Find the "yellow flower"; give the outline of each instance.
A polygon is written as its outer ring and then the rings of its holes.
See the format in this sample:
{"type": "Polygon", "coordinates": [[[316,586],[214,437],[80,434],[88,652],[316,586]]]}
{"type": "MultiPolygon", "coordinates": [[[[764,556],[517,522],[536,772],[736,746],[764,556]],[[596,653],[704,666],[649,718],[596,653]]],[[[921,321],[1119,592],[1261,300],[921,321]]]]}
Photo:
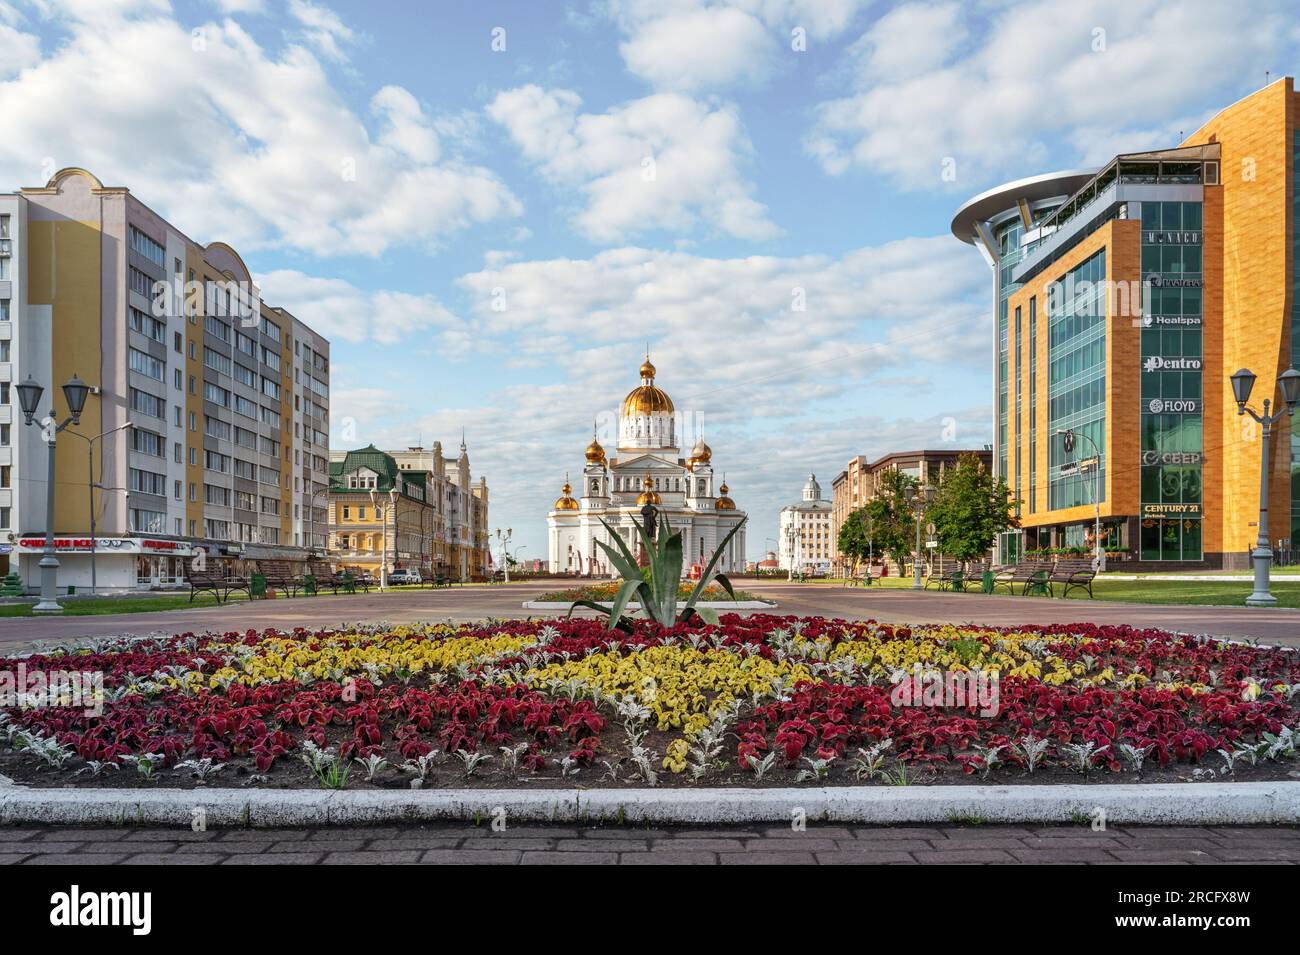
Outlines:
{"type": "Polygon", "coordinates": [[[662,763],[664,768],[675,774],[683,772],[687,766],[687,756],[690,748],[684,739],[677,739],[668,745],[666,755],[662,763]]]}

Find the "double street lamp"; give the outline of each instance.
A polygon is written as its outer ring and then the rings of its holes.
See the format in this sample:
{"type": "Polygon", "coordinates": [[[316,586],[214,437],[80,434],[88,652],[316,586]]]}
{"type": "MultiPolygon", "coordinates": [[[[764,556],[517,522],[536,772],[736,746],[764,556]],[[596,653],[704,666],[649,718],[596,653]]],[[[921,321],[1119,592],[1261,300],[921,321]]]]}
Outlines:
{"type": "MultiPolygon", "coordinates": [[[[379,503],[380,495],[378,491],[372,488],[369,492],[370,501],[382,518],[382,540],[380,586],[381,591],[386,590],[388,585],[388,534],[389,512],[395,511],[397,495],[396,489],[390,489],[387,494],[389,504],[386,508],[379,503]]],[[[396,514],[393,512],[394,536],[396,546],[396,514]]]]}
{"type": "MultiPolygon", "coordinates": [[[[78,425],[91,387],[75,375],[62,388],[70,416],[59,424],[53,406],[41,425],[48,452],[46,523],[44,552],[39,564],[41,571],[41,599],[32,610],[38,614],[56,614],[64,612],[56,600],[58,562],[54,542],[56,461],[56,435],[71,425],[78,425]]],[[[32,425],[45,388],[29,375],[26,380],[16,386],[26,425],[32,425]]]]}
{"type": "Polygon", "coordinates": [[[502,564],[505,583],[510,583],[509,570],[509,545],[512,538],[512,528],[505,529],[504,537],[500,528],[496,528],[496,536],[501,545],[500,550],[502,557],[502,564]]]}
{"type": "Polygon", "coordinates": [[[922,543],[921,534],[923,517],[927,506],[935,500],[937,492],[935,487],[927,485],[919,489],[916,485],[909,485],[905,492],[905,499],[914,511],[916,525],[916,536],[912,590],[922,590],[921,569],[921,557],[922,543]]]}
{"type": "Polygon", "coordinates": [[[1092,486],[1092,496],[1094,511],[1094,571],[1101,572],[1105,570],[1105,560],[1101,534],[1100,515],[1100,483],[1101,452],[1094,439],[1086,434],[1079,434],[1073,429],[1057,429],[1055,433],[1063,437],[1063,449],[1068,454],[1073,453],[1077,438],[1081,437],[1088,441],[1094,455],[1091,468],[1093,477],[1092,486]]]}
{"type": "Polygon", "coordinates": [[[120,489],[108,487],[94,480],[94,443],[107,436],[132,427],[134,422],[128,422],[91,437],[69,430],[68,435],[79,438],[87,443],[88,455],[88,494],[89,516],[90,550],[91,595],[97,595],[96,538],[96,524],[94,490],[98,488],[102,492],[120,489]]]}
{"type": "Polygon", "coordinates": [[[1258,376],[1243,367],[1230,377],[1239,415],[1248,414],[1262,426],[1260,501],[1257,544],[1253,554],[1254,583],[1253,592],[1245,601],[1247,606],[1275,607],[1277,600],[1269,591],[1269,577],[1273,554],[1270,546],[1268,526],[1268,502],[1270,467],[1269,445],[1273,425],[1281,420],[1283,415],[1294,416],[1296,404],[1300,399],[1300,373],[1294,367],[1281,374],[1277,382],[1285,407],[1270,414],[1270,398],[1264,398],[1262,414],[1246,406],[1258,376]]]}

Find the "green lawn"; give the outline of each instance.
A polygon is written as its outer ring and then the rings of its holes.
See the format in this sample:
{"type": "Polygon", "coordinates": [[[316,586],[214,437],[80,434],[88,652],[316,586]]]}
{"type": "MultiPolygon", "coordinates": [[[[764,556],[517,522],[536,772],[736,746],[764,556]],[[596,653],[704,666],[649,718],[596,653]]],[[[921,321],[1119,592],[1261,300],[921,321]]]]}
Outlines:
{"type": "MultiPolygon", "coordinates": [[[[1094,582],[1093,590],[1096,600],[1124,602],[1229,606],[1243,605],[1252,588],[1249,581],[1224,581],[1112,580],[1103,577],[1094,582]]],[[[1271,591],[1278,600],[1278,607],[1300,608],[1300,579],[1293,574],[1272,579],[1271,591]]],[[[872,584],[892,589],[909,589],[912,585],[912,578],[889,577],[872,584]]],[[[1087,593],[1072,589],[1069,600],[1088,601],[1087,593]]],[[[997,596],[1010,596],[1003,590],[998,590],[997,596]]],[[[1020,598],[1030,600],[1046,598],[1020,598]]]]}
{"type": "MultiPolygon", "coordinates": [[[[200,594],[190,603],[188,593],[174,595],[109,597],[59,599],[66,616],[153,612],[198,607],[216,606],[216,598],[210,594],[200,594]]],[[[33,616],[31,603],[0,605],[0,617],[26,617],[33,616]]],[[[231,595],[231,600],[242,602],[248,600],[245,595],[231,595]]]]}

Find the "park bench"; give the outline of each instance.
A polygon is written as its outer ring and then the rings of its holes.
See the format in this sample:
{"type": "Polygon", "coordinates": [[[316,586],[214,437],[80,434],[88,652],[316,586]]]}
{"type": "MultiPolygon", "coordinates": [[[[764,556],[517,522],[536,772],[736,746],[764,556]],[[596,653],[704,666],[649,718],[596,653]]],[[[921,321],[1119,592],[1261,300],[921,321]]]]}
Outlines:
{"type": "Polygon", "coordinates": [[[1050,595],[1050,587],[1048,581],[1052,571],[1051,562],[1033,561],[1023,561],[1011,567],[1005,567],[995,573],[994,588],[1005,587],[1009,593],[1016,594],[1016,587],[1020,586],[1020,595],[1027,595],[1032,592],[1043,595],[1050,595]]]}
{"type": "Polygon", "coordinates": [[[1074,588],[1086,590],[1090,598],[1093,598],[1092,583],[1097,574],[1091,558],[1063,558],[1057,561],[1048,579],[1049,594],[1053,583],[1064,585],[1061,595],[1063,599],[1074,588]]]}
{"type": "Polygon", "coordinates": [[[928,590],[933,583],[939,590],[958,590],[963,588],[963,580],[960,563],[950,558],[939,556],[933,563],[929,574],[923,588],[928,590]]]}
{"type": "Polygon", "coordinates": [[[224,572],[218,571],[190,572],[187,581],[191,588],[189,602],[193,602],[195,595],[204,592],[212,592],[220,603],[225,602],[230,593],[242,591],[251,595],[250,584],[246,578],[226,576],[224,572]]]}
{"type": "Polygon", "coordinates": [[[432,588],[450,587],[450,580],[444,572],[434,572],[428,569],[421,568],[420,573],[422,583],[427,584],[432,588]]]}
{"type": "Polygon", "coordinates": [[[984,574],[989,570],[989,564],[985,562],[976,562],[968,565],[963,569],[953,574],[952,589],[965,592],[969,586],[982,587],[984,574]]]}
{"type": "Polygon", "coordinates": [[[267,587],[288,592],[291,596],[295,596],[304,583],[302,575],[296,572],[291,564],[287,561],[261,560],[258,565],[267,587]]]}

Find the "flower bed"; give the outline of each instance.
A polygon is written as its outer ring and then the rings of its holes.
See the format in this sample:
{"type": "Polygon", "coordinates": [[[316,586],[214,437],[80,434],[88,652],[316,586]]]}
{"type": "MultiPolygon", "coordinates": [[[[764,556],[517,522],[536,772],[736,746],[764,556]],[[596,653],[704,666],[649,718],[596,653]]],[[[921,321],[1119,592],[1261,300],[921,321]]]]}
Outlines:
{"type": "Polygon", "coordinates": [[[721,626],[636,624],[635,633],[606,632],[598,620],[504,621],[492,624],[180,636],[159,640],[101,641],[89,648],[0,661],[0,671],[103,673],[103,713],[28,699],[0,711],[0,770],[28,785],[501,786],[692,785],[887,784],[972,781],[1047,782],[1286,778],[1300,742],[1300,652],[1129,629],[1078,625],[1012,630],[952,626],[908,628],[822,619],[726,615],[721,626]],[[928,694],[936,674],[997,688],[996,706],[983,697],[955,706],[934,705],[928,694]]]}
{"type": "MultiPolygon", "coordinates": [[[[621,582],[602,582],[543,594],[533,599],[534,602],[550,602],[568,604],[583,599],[601,602],[612,602],[616,596],[621,582]]],[[[770,602],[751,593],[738,589],[734,589],[735,597],[731,596],[719,585],[711,584],[702,591],[699,599],[701,603],[722,602],[742,602],[755,601],[770,602]]],[[[695,582],[685,581],[678,587],[678,600],[683,603],[689,598],[695,587],[695,582]]]]}

